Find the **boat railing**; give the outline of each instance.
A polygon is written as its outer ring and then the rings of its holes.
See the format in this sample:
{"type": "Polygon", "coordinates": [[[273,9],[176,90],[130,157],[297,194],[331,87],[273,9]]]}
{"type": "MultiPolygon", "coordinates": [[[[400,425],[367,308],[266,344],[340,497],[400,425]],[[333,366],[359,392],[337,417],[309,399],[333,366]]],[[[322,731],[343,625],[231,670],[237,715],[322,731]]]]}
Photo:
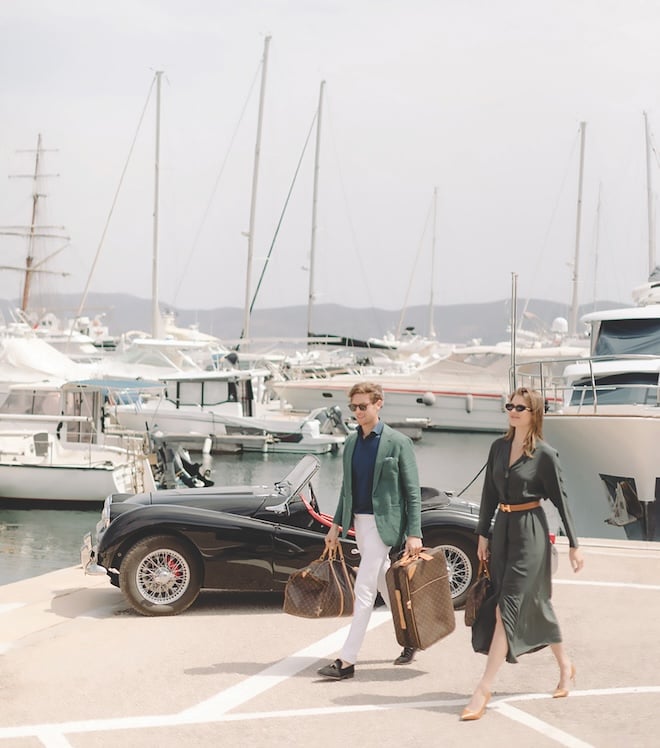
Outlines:
{"type": "Polygon", "coordinates": [[[636,371],[627,366],[631,374],[646,374],[648,381],[624,381],[625,371],[615,366],[610,373],[603,367],[596,369],[597,365],[625,361],[627,365],[648,361],[657,362],[659,356],[644,354],[633,354],[623,356],[615,355],[575,358],[546,359],[521,363],[509,372],[512,388],[523,387],[539,390],[544,396],[547,412],[558,412],[570,407],[573,414],[596,414],[601,406],[635,406],[660,407],[660,369],[650,368],[644,372],[642,367],[636,371]]]}

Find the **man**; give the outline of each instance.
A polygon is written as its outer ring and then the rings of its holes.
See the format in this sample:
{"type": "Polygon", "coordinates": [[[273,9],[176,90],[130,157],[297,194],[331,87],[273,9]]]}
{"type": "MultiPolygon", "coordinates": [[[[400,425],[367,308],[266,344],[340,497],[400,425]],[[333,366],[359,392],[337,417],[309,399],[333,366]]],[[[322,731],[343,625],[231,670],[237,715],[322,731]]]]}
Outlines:
{"type": "MultiPolygon", "coordinates": [[[[346,439],[343,455],[343,477],[337,509],[325,540],[326,546],[331,549],[337,547],[340,529],[344,538],[353,525],[361,558],[355,585],[355,601],[353,618],[348,635],[338,659],[318,670],[319,675],[338,680],[353,677],[358,653],[364,638],[378,591],[389,606],[385,575],[390,563],[389,553],[392,547],[401,545],[405,537],[406,551],[416,555],[422,547],[421,530],[421,497],[417,466],[412,443],[408,437],[386,425],[378,417],[383,404],[383,392],[380,385],[364,381],[353,386],[349,393],[349,408],[358,422],[358,429],[346,439]]],[[[415,650],[406,646],[394,664],[405,664],[412,661],[415,650]]]]}

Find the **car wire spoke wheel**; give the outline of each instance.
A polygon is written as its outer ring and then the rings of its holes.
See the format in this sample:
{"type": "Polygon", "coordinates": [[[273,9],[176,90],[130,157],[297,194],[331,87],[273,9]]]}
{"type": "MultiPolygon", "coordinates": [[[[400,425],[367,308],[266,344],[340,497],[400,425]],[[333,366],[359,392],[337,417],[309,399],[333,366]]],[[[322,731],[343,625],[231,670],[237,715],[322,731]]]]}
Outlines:
{"type": "Polygon", "coordinates": [[[175,602],[184,594],[189,585],[191,574],[190,568],[185,557],[174,550],[165,548],[156,550],[145,557],[136,569],[136,586],[145,599],[155,604],[170,603],[175,602]]]}
{"type": "Polygon", "coordinates": [[[200,592],[202,579],[201,562],[196,549],[187,540],[166,535],[155,535],[138,540],[126,553],[119,570],[119,585],[130,603],[140,614],[150,616],[174,615],[186,610],[195,600],[200,592]]]}
{"type": "Polygon", "coordinates": [[[454,545],[443,545],[442,547],[445,553],[449,575],[450,588],[452,599],[460,598],[466,593],[472,582],[473,572],[473,565],[469,556],[462,548],[454,545]]]}

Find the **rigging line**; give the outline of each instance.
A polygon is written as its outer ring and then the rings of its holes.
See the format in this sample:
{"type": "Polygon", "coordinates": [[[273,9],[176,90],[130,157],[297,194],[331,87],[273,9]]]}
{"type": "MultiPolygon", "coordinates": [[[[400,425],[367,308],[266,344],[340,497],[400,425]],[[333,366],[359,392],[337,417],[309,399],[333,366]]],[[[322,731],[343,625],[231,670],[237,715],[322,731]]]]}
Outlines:
{"type": "Polygon", "coordinates": [[[471,481],[457,494],[457,498],[461,496],[478,478],[487,466],[487,461],[481,468],[471,481]]]}
{"type": "Polygon", "coordinates": [[[191,262],[196,251],[201,234],[207,220],[230,155],[232,151],[237,134],[242,123],[262,66],[264,60],[260,60],[248,91],[248,93],[234,130],[231,136],[230,141],[208,201],[193,241],[183,272],[179,274],[179,280],[174,293],[173,305],[175,305],[184,279],[188,272],[191,262]]]}
{"type": "MultiPolygon", "coordinates": [[[[284,218],[285,213],[288,206],[307,147],[309,143],[318,114],[318,109],[317,109],[312,120],[304,145],[297,164],[291,184],[272,239],[270,247],[263,265],[261,273],[255,289],[249,309],[249,314],[252,313],[257,296],[264,278],[267,267],[274,248],[275,243],[284,218]]],[[[243,339],[245,331],[243,328],[239,339],[243,339]]]]}
{"type": "MultiPolygon", "coordinates": [[[[536,264],[532,277],[534,283],[538,274],[542,259],[546,249],[551,229],[554,222],[559,205],[560,198],[564,191],[569,171],[577,145],[579,139],[580,131],[578,130],[571,148],[564,175],[556,201],[552,211],[549,223],[541,245],[541,251],[536,264]]],[[[530,301],[533,294],[529,293],[527,298],[519,320],[519,325],[521,325],[527,310],[530,301]]]]}
{"type": "Polygon", "coordinates": [[[91,281],[92,276],[96,268],[109,226],[128,167],[137,139],[139,133],[151,98],[156,80],[156,76],[154,76],[141,114],[139,120],[120,178],[102,234],[96,252],[79,307],[76,314],[76,319],[80,316],[85,305],[91,281]]]}
{"type": "Polygon", "coordinates": [[[400,337],[404,319],[408,304],[409,297],[423,245],[433,208],[434,200],[432,197],[427,213],[422,234],[420,238],[415,259],[411,273],[407,290],[404,299],[404,303],[402,307],[396,334],[397,338],[400,337]]]}
{"type": "Polygon", "coordinates": [[[369,302],[370,310],[376,325],[380,325],[380,321],[375,311],[375,306],[372,295],[369,281],[371,276],[366,271],[360,252],[358,245],[357,236],[351,214],[349,210],[349,204],[342,171],[338,153],[333,124],[333,118],[332,109],[330,105],[329,97],[326,97],[328,104],[326,108],[329,120],[330,140],[332,144],[338,176],[338,179],[344,205],[345,212],[351,238],[353,251],[357,259],[360,270],[362,281],[362,292],[366,293],[369,302]]]}

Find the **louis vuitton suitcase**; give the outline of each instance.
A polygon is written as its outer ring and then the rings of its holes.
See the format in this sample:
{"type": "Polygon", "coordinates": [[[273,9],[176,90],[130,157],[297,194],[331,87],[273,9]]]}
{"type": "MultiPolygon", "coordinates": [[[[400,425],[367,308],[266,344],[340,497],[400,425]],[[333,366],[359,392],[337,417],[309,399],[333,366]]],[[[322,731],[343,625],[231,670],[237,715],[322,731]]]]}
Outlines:
{"type": "Polygon", "coordinates": [[[433,549],[424,548],[417,557],[405,555],[391,565],[386,574],[386,580],[397,641],[401,646],[425,649],[449,634],[455,629],[455,614],[450,590],[448,569],[445,555],[441,546],[433,549]]]}

